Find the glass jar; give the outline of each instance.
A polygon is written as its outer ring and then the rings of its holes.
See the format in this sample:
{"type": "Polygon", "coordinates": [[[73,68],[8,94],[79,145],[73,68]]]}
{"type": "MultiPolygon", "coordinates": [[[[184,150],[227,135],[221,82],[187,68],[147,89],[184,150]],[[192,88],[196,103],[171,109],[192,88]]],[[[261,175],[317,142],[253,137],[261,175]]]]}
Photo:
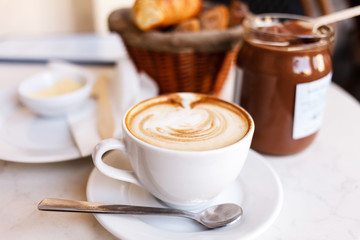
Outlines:
{"type": "Polygon", "coordinates": [[[314,139],[321,125],[327,90],[331,80],[332,72],[332,66],[329,48],[333,40],[334,33],[330,26],[322,26],[313,34],[311,30],[306,33],[300,28],[290,28],[285,31],[278,31],[284,24],[295,21],[298,26],[308,23],[309,19],[301,16],[284,14],[263,14],[246,19],[244,23],[245,31],[245,38],[236,61],[239,75],[242,80],[239,101],[240,105],[246,109],[253,117],[255,124],[255,131],[252,145],[253,149],[263,153],[279,155],[293,154],[305,149],[314,139]]]}

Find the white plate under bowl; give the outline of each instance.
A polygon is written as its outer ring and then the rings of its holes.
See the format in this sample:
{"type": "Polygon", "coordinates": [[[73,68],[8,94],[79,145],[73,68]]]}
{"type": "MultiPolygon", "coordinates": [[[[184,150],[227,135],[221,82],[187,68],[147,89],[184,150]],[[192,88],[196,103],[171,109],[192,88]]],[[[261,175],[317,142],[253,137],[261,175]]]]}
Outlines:
{"type": "Polygon", "coordinates": [[[73,140],[65,117],[49,118],[40,117],[18,102],[17,97],[17,91],[16,87],[10,87],[0,91],[0,159],[14,162],[31,163],[46,163],[63,161],[76,159],[81,157],[73,140]]]}
{"type": "MultiPolygon", "coordinates": [[[[191,220],[182,218],[161,216],[145,216],[94,214],[101,225],[115,236],[123,240],[132,239],[146,239],[150,240],[167,239],[207,239],[250,239],[259,235],[263,232],[274,222],[280,211],[283,200],[283,193],[281,183],[276,173],[268,163],[257,153],[250,150],[248,158],[240,175],[236,181],[208,205],[213,204],[229,202],[236,203],[243,207],[244,214],[241,220],[229,226],[220,229],[210,230],[204,228],[191,220]]],[[[88,201],[119,204],[124,204],[165,207],[150,194],[145,190],[135,185],[112,179],[105,176],[96,169],[94,169],[89,177],[87,187],[87,195],[88,201]]]]}

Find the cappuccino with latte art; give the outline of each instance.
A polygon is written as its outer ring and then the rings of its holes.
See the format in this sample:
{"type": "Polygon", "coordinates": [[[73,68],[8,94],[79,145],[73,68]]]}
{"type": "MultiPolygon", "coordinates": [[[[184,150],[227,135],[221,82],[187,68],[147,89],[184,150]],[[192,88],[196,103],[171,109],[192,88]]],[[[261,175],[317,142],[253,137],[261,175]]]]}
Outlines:
{"type": "Polygon", "coordinates": [[[174,150],[193,151],[201,151],[221,148],[237,142],[246,135],[249,130],[251,122],[248,115],[240,107],[213,97],[201,94],[187,93],[177,93],[165,95],[145,101],[131,109],[126,116],[125,123],[130,133],[140,140],[155,146],[174,150]]]}
{"type": "Polygon", "coordinates": [[[251,116],[239,106],[208,95],[193,93],[174,93],[158,96],[135,105],[126,113],[122,121],[123,139],[106,139],[97,144],[93,153],[93,161],[97,169],[111,178],[135,184],[147,190],[154,196],[170,206],[180,208],[191,208],[199,206],[213,199],[234,181],[238,177],[247,157],[255,127],[251,116]],[[120,151],[127,157],[132,167],[132,171],[114,167],[103,161],[103,155],[107,152],[114,150],[120,151]]]}

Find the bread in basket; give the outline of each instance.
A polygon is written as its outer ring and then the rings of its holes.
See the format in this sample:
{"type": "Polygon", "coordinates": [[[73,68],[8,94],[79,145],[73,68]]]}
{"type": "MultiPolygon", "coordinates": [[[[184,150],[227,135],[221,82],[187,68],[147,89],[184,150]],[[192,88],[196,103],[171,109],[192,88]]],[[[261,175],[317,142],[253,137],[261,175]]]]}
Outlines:
{"type": "Polygon", "coordinates": [[[242,39],[243,30],[240,24],[223,30],[202,31],[196,32],[160,31],[156,30],[150,31],[143,31],[138,28],[135,23],[132,11],[128,8],[116,10],[109,15],[108,22],[110,30],[119,34],[123,41],[130,57],[133,61],[138,71],[143,71],[156,81],[159,87],[160,93],[179,92],[195,92],[218,95],[228,74],[242,39]]]}

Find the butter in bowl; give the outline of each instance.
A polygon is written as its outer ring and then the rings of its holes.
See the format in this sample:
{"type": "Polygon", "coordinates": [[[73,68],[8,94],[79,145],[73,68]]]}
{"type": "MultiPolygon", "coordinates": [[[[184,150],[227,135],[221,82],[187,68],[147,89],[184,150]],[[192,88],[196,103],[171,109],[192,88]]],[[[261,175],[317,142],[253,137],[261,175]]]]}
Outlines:
{"type": "Polygon", "coordinates": [[[90,97],[95,77],[93,74],[65,65],[61,65],[58,67],[52,67],[48,70],[30,77],[22,81],[18,87],[18,93],[20,101],[32,111],[37,114],[44,117],[55,117],[68,114],[77,109],[90,97]]]}

